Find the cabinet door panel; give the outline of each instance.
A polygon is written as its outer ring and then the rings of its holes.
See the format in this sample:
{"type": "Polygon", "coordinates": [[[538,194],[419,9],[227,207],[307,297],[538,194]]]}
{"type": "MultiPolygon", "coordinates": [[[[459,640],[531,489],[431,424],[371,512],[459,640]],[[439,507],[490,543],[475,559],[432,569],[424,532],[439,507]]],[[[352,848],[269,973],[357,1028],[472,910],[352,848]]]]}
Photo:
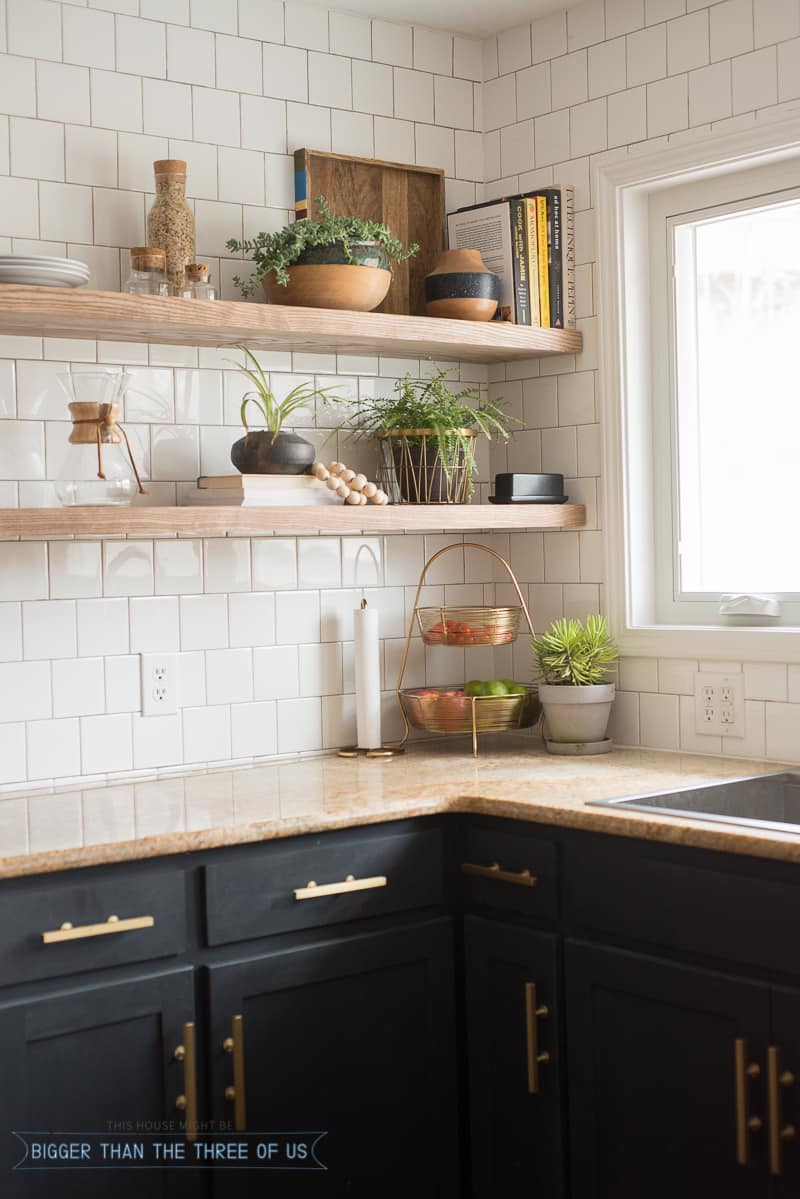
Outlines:
{"type": "MultiPolygon", "coordinates": [[[[749,1136],[751,1162],[737,1165],[735,1058],[736,1038],[747,1038],[748,1061],[763,1063],[769,1020],[769,991],[763,985],[628,953],[568,941],[566,948],[567,1037],[570,1086],[570,1132],[573,1199],[707,1199],[713,1194],[732,1199],[765,1196],[769,1193],[764,1127],[749,1136]]],[[[762,1076],[746,1083],[749,1114],[765,1117],[765,1095],[762,1076]]]]}
{"type": "Polygon", "coordinates": [[[193,1019],[192,971],[187,969],[164,975],[46,995],[0,1008],[0,1043],[2,1047],[3,1085],[0,1095],[0,1194],[7,1199],[106,1199],[112,1193],[115,1199],[165,1199],[185,1192],[189,1177],[152,1170],[95,1170],[9,1173],[20,1156],[20,1144],[11,1131],[99,1133],[127,1128],[132,1124],[180,1120],[174,1101],[183,1088],[183,1070],[172,1054],[182,1038],[182,1022],[193,1019]]]}
{"type": "Polygon", "coordinates": [[[215,1192],[219,1199],[273,1193],[289,1198],[308,1196],[373,1198],[376,1194],[417,1196],[421,1199],[451,1199],[457,1192],[456,1091],[453,1027],[452,931],[448,919],[422,925],[302,946],[211,969],[212,1071],[214,1114],[220,1120],[233,1118],[232,1104],[224,1102],[224,1091],[233,1081],[233,1056],[220,1051],[233,1015],[242,1015],[248,1132],[325,1131],[317,1153],[329,1172],[285,1173],[218,1171],[215,1192]]]}
{"type": "Polygon", "coordinates": [[[556,937],[473,917],[465,918],[465,976],[467,1013],[472,1174],[472,1195],[477,1199],[495,1199],[499,1196],[539,1195],[554,1199],[563,1194],[563,1174],[559,1066],[556,937]],[[549,1053],[549,1061],[538,1063],[539,1088],[532,1094],[529,1076],[529,1036],[537,1036],[539,1053],[549,1053]],[[534,984],[536,1007],[547,1007],[547,1014],[527,1011],[533,997],[529,985],[534,984]]]}
{"type": "Polygon", "coordinates": [[[775,1052],[775,1060],[768,1064],[768,1084],[770,1066],[775,1073],[777,1086],[773,1084],[775,1101],[768,1113],[778,1134],[775,1141],[771,1142],[770,1165],[776,1181],[776,1196],[780,1199],[796,1199],[800,1192],[800,991],[776,987],[772,992],[773,1020],[771,1043],[775,1052]]]}

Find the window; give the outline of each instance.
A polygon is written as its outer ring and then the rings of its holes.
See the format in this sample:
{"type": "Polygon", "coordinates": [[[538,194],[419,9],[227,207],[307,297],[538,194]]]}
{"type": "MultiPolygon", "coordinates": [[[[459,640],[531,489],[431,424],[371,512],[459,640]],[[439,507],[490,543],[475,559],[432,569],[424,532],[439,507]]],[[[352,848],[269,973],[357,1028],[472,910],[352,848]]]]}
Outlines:
{"type": "Polygon", "coordinates": [[[625,652],[708,657],[772,657],[776,660],[800,660],[800,123],[790,122],[655,152],[642,160],[599,165],[596,173],[607,517],[609,611],[625,652]],[[760,618],[747,630],[719,609],[726,594],[766,596],[778,601],[778,618],[760,618]]]}

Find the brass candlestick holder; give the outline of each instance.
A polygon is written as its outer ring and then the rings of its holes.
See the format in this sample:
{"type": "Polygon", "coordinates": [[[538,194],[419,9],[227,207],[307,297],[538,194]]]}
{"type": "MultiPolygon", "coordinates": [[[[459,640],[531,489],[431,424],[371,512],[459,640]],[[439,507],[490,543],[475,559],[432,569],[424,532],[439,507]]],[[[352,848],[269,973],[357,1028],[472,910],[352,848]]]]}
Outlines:
{"type": "Polygon", "coordinates": [[[535,630],[527,605],[511,565],[498,552],[485,545],[468,542],[445,546],[427,560],[420,575],[407,634],[396,691],[405,727],[399,747],[408,741],[411,726],[433,733],[471,733],[473,756],[478,756],[478,733],[498,732],[531,727],[538,721],[541,709],[536,688],[530,686],[516,694],[499,696],[468,696],[457,686],[436,691],[429,688],[404,689],[402,685],[414,629],[417,624],[425,644],[471,647],[477,645],[504,646],[516,640],[523,616],[532,638],[535,630]],[[441,555],[456,550],[473,549],[488,553],[504,568],[517,594],[519,607],[498,606],[470,607],[447,605],[420,608],[419,600],[428,570],[441,555]]]}

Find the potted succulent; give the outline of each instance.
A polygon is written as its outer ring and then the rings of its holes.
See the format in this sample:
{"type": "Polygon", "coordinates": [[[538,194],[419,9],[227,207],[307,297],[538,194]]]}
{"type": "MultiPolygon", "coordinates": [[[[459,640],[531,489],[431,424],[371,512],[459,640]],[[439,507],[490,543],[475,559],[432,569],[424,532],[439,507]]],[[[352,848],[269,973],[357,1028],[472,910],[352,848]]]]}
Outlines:
{"type": "Polygon", "coordinates": [[[308,474],[315,459],[316,449],[312,443],[297,434],[283,432],[283,425],[295,411],[312,403],[316,397],[328,398],[330,389],[317,389],[308,384],[301,384],[291,390],[283,400],[278,401],[270,386],[268,378],[255,357],[245,346],[239,346],[246,358],[246,365],[230,362],[251,381],[254,389],[245,393],[241,402],[240,417],[246,432],[231,448],[231,462],[242,474],[308,474]],[[251,406],[259,413],[261,429],[252,430],[248,421],[248,410],[251,406]]]}
{"type": "Polygon", "coordinates": [[[604,617],[590,614],[585,621],[561,619],[553,623],[550,629],[532,641],[540,675],[539,696],[544,712],[546,746],[551,753],[579,755],[607,752],[612,746],[606,736],[615,690],[614,683],[609,681],[609,675],[615,671],[619,654],[604,617]]]}
{"type": "Polygon", "coordinates": [[[249,279],[233,278],[245,297],[250,296],[262,285],[268,302],[278,304],[369,311],[378,306],[386,296],[391,280],[391,261],[400,262],[417,253],[419,247],[415,244],[405,248],[386,225],[370,220],[339,216],[331,212],[324,197],[317,196],[319,218],[298,220],[273,233],[260,233],[253,239],[242,241],[232,239],[227,242],[228,249],[251,257],[256,268],[249,279]]]}
{"type": "Polygon", "coordinates": [[[474,386],[454,392],[447,387],[448,369],[436,368],[422,379],[406,376],[395,381],[392,396],[372,397],[358,401],[343,425],[357,436],[377,438],[380,448],[381,471],[391,485],[396,503],[464,503],[474,491],[473,478],[476,470],[475,443],[479,434],[490,440],[494,434],[508,440],[510,424],[519,422],[505,412],[501,404],[487,398],[474,386]]]}

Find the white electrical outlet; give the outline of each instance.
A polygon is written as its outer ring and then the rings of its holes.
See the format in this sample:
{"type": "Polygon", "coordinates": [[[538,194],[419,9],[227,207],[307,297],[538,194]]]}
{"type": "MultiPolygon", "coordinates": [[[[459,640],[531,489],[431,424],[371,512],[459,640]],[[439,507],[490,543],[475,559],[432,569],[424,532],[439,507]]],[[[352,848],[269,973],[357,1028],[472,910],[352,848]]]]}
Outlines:
{"type": "Polygon", "coordinates": [[[743,678],[742,673],[720,674],[700,672],[695,675],[695,732],[701,735],[721,735],[729,737],[745,737],[745,728],[743,678]]]}
{"type": "Polygon", "coordinates": [[[141,655],[141,677],[142,711],[143,716],[155,716],[173,714],[178,711],[177,696],[177,655],[172,653],[149,653],[141,655]]]}

